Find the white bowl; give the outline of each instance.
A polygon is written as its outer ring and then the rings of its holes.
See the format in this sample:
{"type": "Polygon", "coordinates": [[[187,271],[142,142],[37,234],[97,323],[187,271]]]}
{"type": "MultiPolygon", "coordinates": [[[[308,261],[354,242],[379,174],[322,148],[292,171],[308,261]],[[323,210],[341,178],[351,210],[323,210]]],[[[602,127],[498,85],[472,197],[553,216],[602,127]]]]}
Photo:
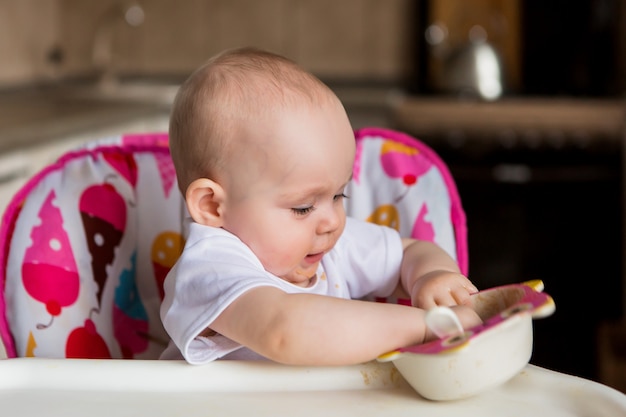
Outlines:
{"type": "Polygon", "coordinates": [[[531,281],[521,284],[504,285],[479,292],[472,296],[471,303],[483,321],[481,325],[472,328],[459,335],[435,340],[422,344],[398,349],[380,356],[377,361],[384,362],[391,361],[406,380],[421,396],[433,400],[451,400],[470,397],[507,381],[521,371],[528,363],[532,354],[533,338],[532,319],[547,316],[554,312],[555,305],[551,297],[543,292],[543,283],[539,281],[531,281]]]}

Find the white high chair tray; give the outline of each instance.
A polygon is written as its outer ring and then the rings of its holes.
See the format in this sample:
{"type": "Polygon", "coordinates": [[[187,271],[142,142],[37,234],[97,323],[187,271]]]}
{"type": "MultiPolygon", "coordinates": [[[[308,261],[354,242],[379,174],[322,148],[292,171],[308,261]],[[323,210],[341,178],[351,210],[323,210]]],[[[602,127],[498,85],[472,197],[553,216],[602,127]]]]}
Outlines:
{"type": "Polygon", "coordinates": [[[344,367],[294,367],[265,362],[218,361],[204,366],[194,366],[177,361],[37,359],[21,358],[0,360],[0,408],[3,417],[58,416],[108,416],[229,416],[320,416],[346,415],[371,416],[456,416],[460,415],[501,416],[626,416],[626,395],[598,383],[558,373],[530,365],[506,384],[472,398],[450,402],[435,402],[423,399],[403,379],[390,363],[373,363],[344,367]]]}

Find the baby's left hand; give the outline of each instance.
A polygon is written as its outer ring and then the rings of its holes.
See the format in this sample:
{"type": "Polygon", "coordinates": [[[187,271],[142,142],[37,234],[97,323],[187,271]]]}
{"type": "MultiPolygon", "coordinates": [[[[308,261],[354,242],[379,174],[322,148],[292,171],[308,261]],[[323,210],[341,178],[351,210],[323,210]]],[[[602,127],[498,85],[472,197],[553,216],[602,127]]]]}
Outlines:
{"type": "Polygon", "coordinates": [[[440,271],[433,271],[419,278],[415,283],[411,292],[411,297],[412,305],[419,308],[428,309],[437,306],[451,306],[464,304],[469,300],[470,295],[478,291],[468,278],[461,274],[449,271],[442,270],[440,271]]]}

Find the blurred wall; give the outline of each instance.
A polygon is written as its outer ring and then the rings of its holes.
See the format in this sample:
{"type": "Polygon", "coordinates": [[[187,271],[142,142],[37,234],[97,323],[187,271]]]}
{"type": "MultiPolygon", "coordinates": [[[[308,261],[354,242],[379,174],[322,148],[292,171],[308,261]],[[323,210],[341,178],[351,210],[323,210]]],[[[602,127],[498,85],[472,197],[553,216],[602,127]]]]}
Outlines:
{"type": "Polygon", "coordinates": [[[414,16],[412,0],[181,0],[138,0],[145,13],[145,22],[137,28],[126,25],[120,15],[115,21],[107,18],[107,14],[116,4],[131,3],[118,0],[0,0],[0,86],[4,86],[88,74],[93,71],[92,50],[96,31],[108,24],[113,30],[112,40],[115,67],[122,74],[187,74],[212,55],[226,48],[249,45],[265,48],[288,56],[323,78],[335,80],[353,79],[391,81],[410,76],[413,70],[414,16]]]}
{"type": "Polygon", "coordinates": [[[35,80],[52,78],[56,76],[54,67],[48,64],[47,54],[59,40],[59,0],[0,0],[0,87],[25,83],[35,80]]]}

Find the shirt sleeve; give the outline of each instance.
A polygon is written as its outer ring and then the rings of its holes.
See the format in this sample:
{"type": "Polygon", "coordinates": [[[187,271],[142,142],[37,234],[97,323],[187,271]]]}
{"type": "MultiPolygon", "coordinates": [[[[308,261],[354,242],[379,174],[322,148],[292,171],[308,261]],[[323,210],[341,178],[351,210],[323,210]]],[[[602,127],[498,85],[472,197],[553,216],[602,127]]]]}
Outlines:
{"type": "Polygon", "coordinates": [[[182,256],[169,273],[164,283],[165,295],[161,308],[161,317],[163,324],[171,339],[188,362],[194,364],[204,363],[218,358],[242,346],[222,336],[208,338],[198,337],[223,311],[230,304],[245,291],[258,286],[271,286],[283,288],[279,280],[270,278],[264,271],[260,263],[247,247],[231,235],[213,235],[210,240],[194,235],[193,228],[182,256]]]}

